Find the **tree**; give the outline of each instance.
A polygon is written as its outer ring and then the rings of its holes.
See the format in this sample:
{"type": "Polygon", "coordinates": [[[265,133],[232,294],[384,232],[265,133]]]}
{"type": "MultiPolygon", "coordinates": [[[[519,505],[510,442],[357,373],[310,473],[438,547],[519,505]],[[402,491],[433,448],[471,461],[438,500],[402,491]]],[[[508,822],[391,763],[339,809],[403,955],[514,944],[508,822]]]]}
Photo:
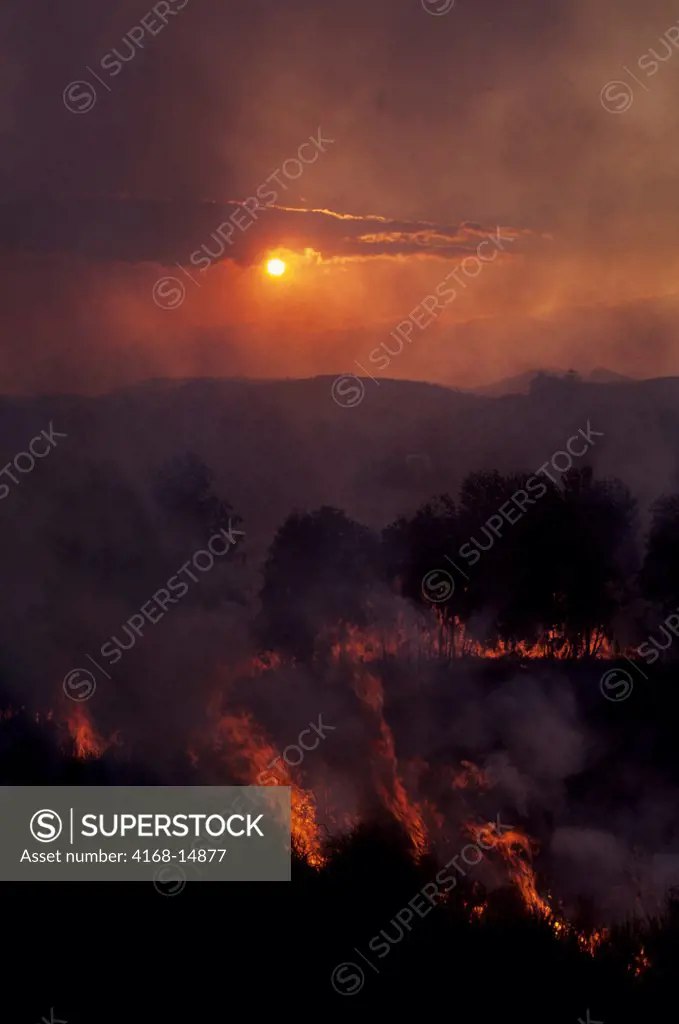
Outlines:
{"type": "Polygon", "coordinates": [[[479,642],[492,644],[500,640],[513,649],[523,641],[533,645],[539,642],[554,653],[558,647],[574,654],[594,654],[604,634],[611,632],[612,619],[626,595],[626,579],[634,568],[632,528],[636,506],[628,490],[617,480],[594,482],[590,468],[566,473],[560,488],[548,480],[521,474],[503,476],[495,471],[470,474],[463,482],[457,507],[447,495],[423,506],[411,519],[401,518],[383,533],[383,550],[388,580],[418,604],[435,605],[453,638],[453,651],[458,623],[473,631],[479,642]],[[443,602],[444,574],[448,574],[449,597],[443,602]]]}
{"type": "Polygon", "coordinates": [[[302,660],[311,658],[318,638],[327,628],[347,624],[366,626],[370,620],[370,593],[377,580],[377,539],[369,529],[352,520],[338,509],[325,506],[311,513],[293,512],[277,532],[270,548],[264,570],[264,582],[260,593],[261,609],[256,625],[257,636],[263,646],[302,660]]]}
{"type": "Polygon", "coordinates": [[[679,495],[673,494],[659,498],[652,507],[652,520],[643,565],[639,576],[639,580],[643,596],[648,600],[660,606],[663,612],[674,611],[679,604],[679,495]]]}
{"type": "Polygon", "coordinates": [[[627,487],[615,478],[595,482],[591,468],[586,467],[566,473],[563,479],[564,529],[560,551],[558,605],[566,634],[574,647],[586,654],[594,654],[598,641],[604,634],[610,637],[612,620],[626,598],[629,580],[635,569],[634,529],[636,516],[636,503],[627,487]]]}
{"type": "Polygon", "coordinates": [[[538,480],[525,474],[502,476],[496,472],[473,473],[463,482],[460,495],[461,522],[467,542],[461,550],[469,559],[468,614],[476,616],[485,623],[485,640],[503,640],[512,647],[522,640],[533,643],[539,640],[553,617],[552,598],[554,587],[555,550],[561,504],[557,488],[547,480],[538,480]]]}

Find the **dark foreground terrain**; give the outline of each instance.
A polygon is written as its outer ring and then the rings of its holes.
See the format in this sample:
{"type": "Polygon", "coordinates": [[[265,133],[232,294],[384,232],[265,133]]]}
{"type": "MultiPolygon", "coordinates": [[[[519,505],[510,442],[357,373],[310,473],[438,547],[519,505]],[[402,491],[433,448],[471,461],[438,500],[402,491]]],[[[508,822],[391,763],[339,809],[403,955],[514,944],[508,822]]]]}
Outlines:
{"type": "MultiPolygon", "coordinates": [[[[433,853],[418,858],[405,831],[386,813],[328,842],[324,867],[310,867],[302,851],[295,852],[292,883],[240,885],[188,881],[184,884],[6,884],[1,887],[4,931],[2,1020],[36,1022],[43,1016],[76,1024],[105,1021],[203,1021],[255,1014],[290,1016],[324,1013],[435,1014],[439,1008],[482,1021],[569,1022],[629,1022],[662,1019],[673,998],[679,949],[679,905],[671,894],[660,917],[615,925],[593,955],[582,948],[575,935],[557,935],[547,920],[529,912],[510,881],[487,892],[471,870],[444,897],[430,888],[442,864],[433,853]],[[483,903],[482,917],[472,911],[483,903]]],[[[583,773],[571,783],[571,798],[582,800],[599,786],[614,799],[614,769],[642,774],[651,764],[669,786],[677,769],[673,740],[677,709],[670,673],[661,673],[624,703],[587,700],[602,668],[601,662],[579,666],[575,686],[581,706],[607,755],[595,778],[583,773]],[[664,727],[657,727],[659,700],[665,705],[664,727]],[[618,757],[625,751],[626,770],[618,757]]],[[[58,729],[17,714],[0,725],[0,778],[3,783],[103,784],[160,783],[166,781],[109,753],[83,760],[58,729]]],[[[489,697],[516,676],[516,665],[495,663],[482,666],[477,683],[489,697]]],[[[177,768],[172,782],[194,781],[189,764],[177,768]]],[[[551,666],[564,686],[574,667],[551,666]]],[[[392,709],[395,735],[399,735],[398,700],[392,709]]],[[[524,670],[537,677],[546,671],[542,664],[524,670]]]]}

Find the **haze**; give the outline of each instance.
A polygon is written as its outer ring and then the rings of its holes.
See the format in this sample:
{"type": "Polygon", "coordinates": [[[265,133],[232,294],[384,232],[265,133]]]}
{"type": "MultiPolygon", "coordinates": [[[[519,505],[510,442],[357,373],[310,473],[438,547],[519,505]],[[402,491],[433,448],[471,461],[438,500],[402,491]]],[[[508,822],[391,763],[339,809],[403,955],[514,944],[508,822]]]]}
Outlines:
{"type": "Polygon", "coordinates": [[[347,0],[340,4],[172,0],[151,10],[133,0],[102,7],[94,17],[85,0],[54,6],[13,0],[0,16],[2,37],[0,249],[4,279],[0,307],[4,393],[99,392],[152,377],[241,376],[275,378],[362,371],[470,388],[540,366],[587,371],[602,365],[639,378],[679,373],[673,335],[676,325],[676,148],[677,16],[663,1],[597,0],[458,1],[453,5],[415,0],[347,0]],[[368,357],[423,299],[498,227],[513,242],[464,287],[385,367],[368,357]],[[277,172],[276,197],[245,230],[239,226],[222,253],[210,234],[277,172]],[[187,290],[175,309],[154,302],[155,283],[175,274],[187,290]],[[327,143],[301,169],[279,170],[318,132],[327,143]],[[279,280],[264,273],[265,259],[283,257],[289,269],[279,280]],[[200,269],[190,259],[205,243],[216,256],[200,269]]]}

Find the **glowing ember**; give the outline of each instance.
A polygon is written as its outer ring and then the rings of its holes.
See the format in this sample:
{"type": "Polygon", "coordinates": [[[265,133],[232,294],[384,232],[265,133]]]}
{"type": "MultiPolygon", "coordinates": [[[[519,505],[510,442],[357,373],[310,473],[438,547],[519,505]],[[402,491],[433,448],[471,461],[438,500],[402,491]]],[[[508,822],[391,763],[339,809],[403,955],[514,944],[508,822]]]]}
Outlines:
{"type": "Polygon", "coordinates": [[[250,662],[251,675],[260,675],[266,672],[278,670],[282,666],[283,660],[280,654],[274,651],[260,653],[250,662]]]}
{"type": "Polygon", "coordinates": [[[634,977],[639,977],[651,966],[651,962],[646,955],[644,946],[642,945],[638,953],[634,958],[633,963],[629,966],[629,970],[633,972],[634,977]]]}
{"type": "Polygon", "coordinates": [[[452,782],[452,789],[466,789],[472,787],[483,790],[491,787],[491,782],[485,772],[473,763],[462,759],[461,764],[461,770],[454,775],[452,782]]]}

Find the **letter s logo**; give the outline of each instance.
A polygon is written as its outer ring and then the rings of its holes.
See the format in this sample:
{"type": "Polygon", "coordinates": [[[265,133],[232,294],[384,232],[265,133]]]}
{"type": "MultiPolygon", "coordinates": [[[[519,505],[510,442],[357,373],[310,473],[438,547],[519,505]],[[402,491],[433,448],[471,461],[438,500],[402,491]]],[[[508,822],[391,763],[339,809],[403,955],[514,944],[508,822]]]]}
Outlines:
{"type": "Polygon", "coordinates": [[[30,823],[30,832],[35,839],[41,842],[51,842],[58,838],[63,828],[63,824],[59,815],[54,811],[48,809],[44,809],[35,813],[32,817],[30,823]]]}

